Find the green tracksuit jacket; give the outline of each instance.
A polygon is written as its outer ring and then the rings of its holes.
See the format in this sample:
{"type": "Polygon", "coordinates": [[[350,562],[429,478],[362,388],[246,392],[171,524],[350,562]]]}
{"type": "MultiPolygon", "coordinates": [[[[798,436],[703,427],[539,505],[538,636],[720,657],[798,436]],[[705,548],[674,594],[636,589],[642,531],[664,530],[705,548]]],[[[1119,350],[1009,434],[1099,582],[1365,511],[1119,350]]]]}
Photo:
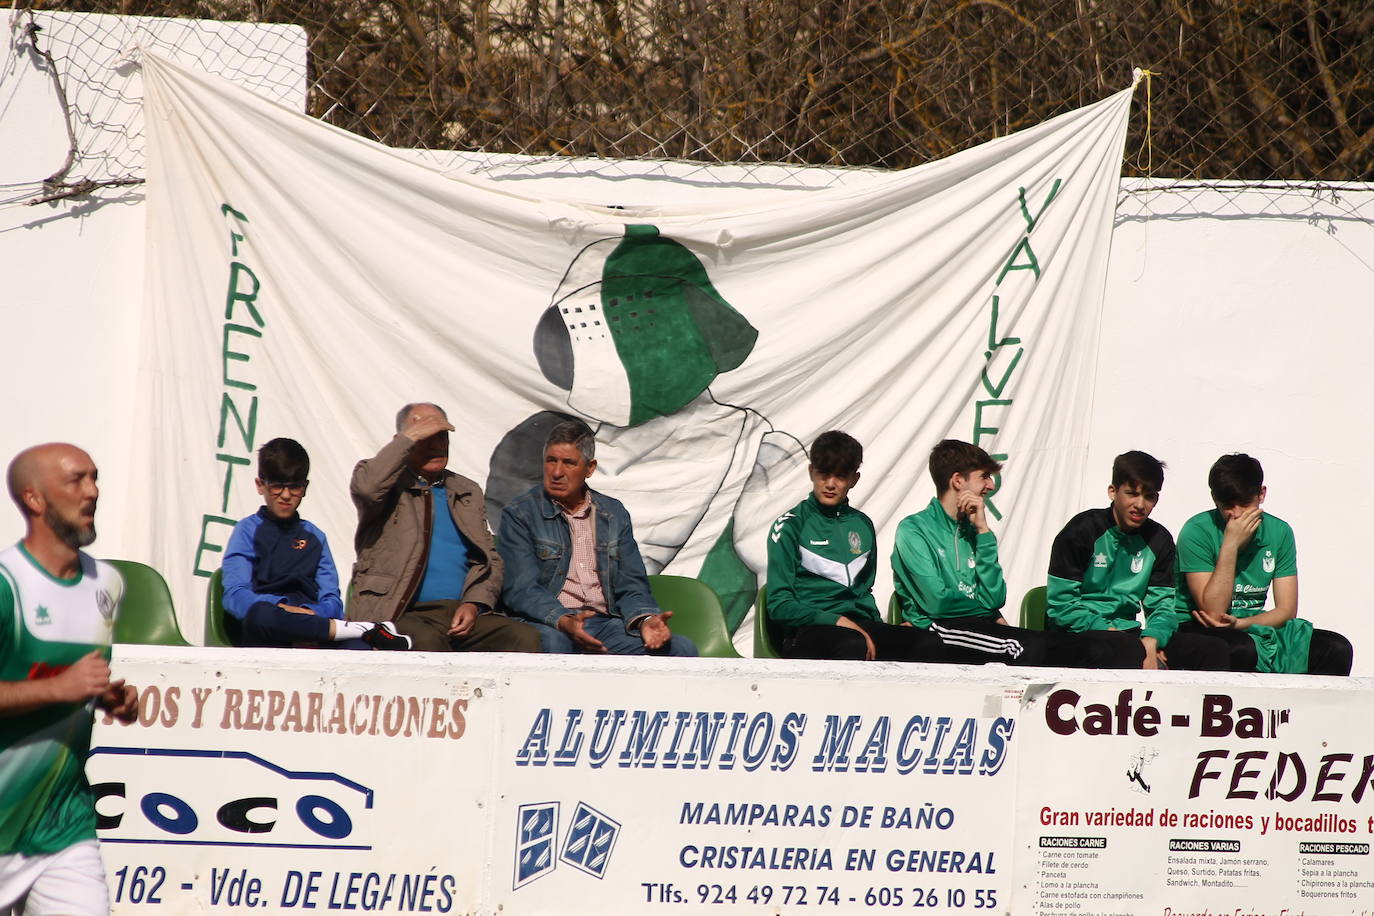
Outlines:
{"type": "Polygon", "coordinates": [[[904,619],[916,626],[929,627],[932,619],[979,617],[997,619],[1006,599],[1006,587],[999,561],[996,537],[990,532],[980,533],[966,520],[957,521],[948,515],[937,497],[925,509],[904,519],[898,526],[892,559],[895,589],[904,619]]]}
{"type": "Polygon", "coordinates": [[[774,521],[768,533],[767,610],[769,621],[783,633],[806,625],[835,625],[840,616],[882,621],[872,594],[876,570],[876,532],[870,519],[846,501],[836,508],[824,507],[811,495],[774,521]]]}

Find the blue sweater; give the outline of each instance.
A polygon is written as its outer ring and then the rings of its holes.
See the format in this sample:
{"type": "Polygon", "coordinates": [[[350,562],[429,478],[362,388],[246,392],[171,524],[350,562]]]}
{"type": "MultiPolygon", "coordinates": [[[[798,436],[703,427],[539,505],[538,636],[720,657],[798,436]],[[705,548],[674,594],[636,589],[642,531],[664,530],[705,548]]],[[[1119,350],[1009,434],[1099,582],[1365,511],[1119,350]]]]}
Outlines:
{"type": "Polygon", "coordinates": [[[337,572],[324,533],[297,514],[286,520],[275,519],[264,506],[257,513],[242,520],[236,525],[227,544],[222,565],[223,602],[227,613],[242,620],[252,606],[261,602],[272,604],[282,603],[310,608],[322,617],[341,619],[344,615],[337,572]]]}

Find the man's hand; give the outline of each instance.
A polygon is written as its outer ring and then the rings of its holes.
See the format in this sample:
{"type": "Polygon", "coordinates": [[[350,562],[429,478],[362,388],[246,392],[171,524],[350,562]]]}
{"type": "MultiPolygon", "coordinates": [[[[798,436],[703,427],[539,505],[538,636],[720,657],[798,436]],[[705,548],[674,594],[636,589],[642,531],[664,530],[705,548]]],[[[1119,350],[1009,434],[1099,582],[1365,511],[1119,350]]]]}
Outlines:
{"type": "Polygon", "coordinates": [[[1200,607],[1191,612],[1193,618],[1199,625],[1209,628],[1220,628],[1224,626],[1223,620],[1226,615],[1213,616],[1204,609],[1200,607]]]}
{"type": "Polygon", "coordinates": [[[468,602],[457,605],[447,635],[457,637],[464,637],[470,634],[479,615],[480,611],[476,604],[468,602]]]}
{"type": "Polygon", "coordinates": [[[1238,625],[1238,619],[1230,614],[1225,613],[1215,616],[1209,614],[1204,610],[1200,608],[1191,612],[1192,616],[1197,623],[1207,628],[1224,628],[1245,629],[1248,625],[1238,625]]]}
{"type": "Polygon", "coordinates": [[[316,615],[315,611],[305,607],[290,605],[284,603],[280,603],[276,606],[286,611],[292,613],[308,615],[316,615]]]}
{"type": "Polygon", "coordinates": [[[596,612],[591,610],[586,610],[563,615],[557,622],[557,628],[571,639],[577,649],[582,651],[596,653],[604,653],[608,651],[603,644],[584,630],[583,622],[592,617],[596,616],[596,612]]]}
{"type": "Polygon", "coordinates": [[[111,688],[110,667],[99,651],[92,651],[71,665],[60,674],[51,679],[51,686],[55,693],[54,701],[80,703],[103,694],[111,688]]]}
{"type": "Polygon", "coordinates": [[[990,530],[986,518],[984,498],[969,491],[960,491],[957,495],[956,507],[958,516],[968,519],[979,533],[984,533],[990,530]]]}
{"type": "Polygon", "coordinates": [[[863,636],[865,643],[865,660],[871,661],[876,659],[876,650],[873,641],[867,632],[855,622],[844,616],[840,616],[836,621],[836,625],[842,627],[852,629],[858,632],[863,636]]]}
{"type": "Polygon", "coordinates": [[[1153,637],[1142,637],[1142,643],[1145,649],[1145,657],[1142,666],[1143,670],[1167,670],[1167,665],[1164,660],[1163,653],[1159,650],[1157,640],[1153,637]]]}
{"type": "Polygon", "coordinates": [[[672,611],[665,610],[659,614],[646,617],[640,626],[640,634],[646,648],[650,650],[657,650],[668,643],[672,635],[667,622],[673,615],[672,611]]]}
{"type": "Polygon", "coordinates": [[[454,427],[442,416],[436,413],[425,413],[410,417],[402,429],[402,434],[414,442],[420,442],[440,432],[447,431],[454,431],[454,427]]]}
{"type": "Polygon", "coordinates": [[[122,679],[111,683],[96,701],[96,705],[121,723],[129,724],[137,719],[138,709],[137,693],[134,687],[126,684],[122,679]]]}
{"type": "Polygon", "coordinates": [[[1223,534],[1223,548],[1228,547],[1238,551],[1251,541],[1262,519],[1262,509],[1257,505],[1247,509],[1228,521],[1223,534]]]}

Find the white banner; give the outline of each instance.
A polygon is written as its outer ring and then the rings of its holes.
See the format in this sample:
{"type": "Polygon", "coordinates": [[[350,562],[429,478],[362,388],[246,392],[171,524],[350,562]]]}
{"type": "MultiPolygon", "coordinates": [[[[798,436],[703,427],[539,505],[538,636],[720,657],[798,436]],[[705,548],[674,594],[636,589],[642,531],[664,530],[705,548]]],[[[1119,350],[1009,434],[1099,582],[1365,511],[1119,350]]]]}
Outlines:
{"type": "Polygon", "coordinates": [[[136,464],[133,492],[166,494],[126,518],[123,538],[168,575],[183,606],[198,602],[233,522],[254,510],[254,450],[272,436],[297,437],[313,455],[315,484],[302,512],[329,532],[346,576],[354,518],[345,487],[352,464],[389,440],[396,408],[413,399],[439,401],[458,428],[450,466],[485,483],[493,510],[538,480],[542,436],[559,413],[583,417],[598,430],[600,467],[593,484],[628,503],[650,570],[701,576],[723,594],[733,622],[743,615],[763,570],[765,526],[809,491],[802,448],[828,427],[845,428],[867,446],[864,480],[853,495],[889,544],[895,523],[929,499],[925,453],[947,435],[977,442],[1007,461],[1000,490],[992,497],[1014,589],[1043,579],[1043,546],[1077,506],[1111,219],[1131,91],[956,156],[854,187],[764,195],[723,188],[712,205],[626,206],[612,180],[596,202],[523,197],[513,183],[439,174],[368,141],[264,102],[224,82],[151,55],[145,60],[149,135],[149,268],[135,439],[152,457],[136,464]]]}
{"type": "Polygon", "coordinates": [[[565,913],[568,899],[592,899],[601,912],[648,912],[709,907],[756,913],[816,907],[855,912],[878,906],[997,907],[1009,902],[1012,835],[987,830],[989,818],[1014,807],[1014,728],[1020,697],[997,684],[952,680],[948,671],[927,672],[914,684],[910,666],[882,666],[838,688],[833,669],[800,669],[782,663],[766,673],[722,680],[716,672],[641,680],[629,695],[616,673],[581,678],[570,698],[537,679],[514,681],[501,715],[505,728],[497,767],[503,796],[493,812],[497,828],[496,861],[514,863],[510,884],[494,881],[493,900],[512,913],[565,913]]]}
{"type": "Polygon", "coordinates": [[[140,716],[137,725],[98,724],[87,770],[97,801],[100,837],[115,911],[203,912],[225,908],[264,908],[272,912],[337,909],[395,912],[471,912],[483,881],[492,755],[498,732],[491,670],[462,674],[446,669],[434,655],[359,666],[332,664],[336,653],[270,652],[259,661],[236,650],[181,651],[120,646],[120,674],[140,688],[140,716]],[[150,656],[148,661],[127,661],[128,654],[150,656]]]}
{"type": "Polygon", "coordinates": [[[1343,914],[1366,913],[1374,899],[1374,748],[1364,730],[1350,731],[1374,699],[1368,688],[1322,678],[1316,688],[1262,686],[1253,678],[1205,686],[1155,686],[1067,681],[1029,686],[1027,707],[1018,728],[1023,763],[1017,807],[1019,913],[1050,916],[1071,912],[1132,916],[1143,913],[1343,914]]]}
{"type": "Polygon", "coordinates": [[[98,724],[87,770],[97,798],[102,846],[116,912],[136,912],[153,904],[173,912],[260,908],[272,912],[337,909],[383,912],[522,913],[695,911],[708,905],[723,912],[861,912],[873,906],[1003,910],[1010,903],[1020,687],[999,666],[980,671],[875,663],[854,678],[852,664],[748,662],[729,673],[701,660],[608,660],[490,655],[399,657],[376,654],[281,650],[256,659],[247,651],[120,646],[117,672],[142,689],[136,725],[98,724]]]}
{"type": "Polygon", "coordinates": [[[878,910],[1059,916],[1066,914],[1359,914],[1374,897],[1374,749],[1347,725],[1362,720],[1374,685],[1366,680],[1169,673],[1144,686],[1136,673],[851,663],[559,658],[493,655],[413,656],[297,650],[267,652],[119,646],[114,668],[143,691],[137,725],[97,724],[89,767],[114,906],[119,913],[346,910],[387,913],[866,913],[878,910]]]}

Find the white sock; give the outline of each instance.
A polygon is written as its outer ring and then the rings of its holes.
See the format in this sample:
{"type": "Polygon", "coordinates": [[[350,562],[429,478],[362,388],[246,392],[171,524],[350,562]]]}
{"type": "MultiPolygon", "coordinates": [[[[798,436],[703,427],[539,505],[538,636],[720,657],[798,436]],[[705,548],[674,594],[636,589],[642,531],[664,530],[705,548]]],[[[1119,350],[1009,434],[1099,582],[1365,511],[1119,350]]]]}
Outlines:
{"type": "Polygon", "coordinates": [[[360,638],[373,627],[374,623],[358,621],[354,621],[335,619],[333,641],[341,641],[351,639],[360,638]]]}

